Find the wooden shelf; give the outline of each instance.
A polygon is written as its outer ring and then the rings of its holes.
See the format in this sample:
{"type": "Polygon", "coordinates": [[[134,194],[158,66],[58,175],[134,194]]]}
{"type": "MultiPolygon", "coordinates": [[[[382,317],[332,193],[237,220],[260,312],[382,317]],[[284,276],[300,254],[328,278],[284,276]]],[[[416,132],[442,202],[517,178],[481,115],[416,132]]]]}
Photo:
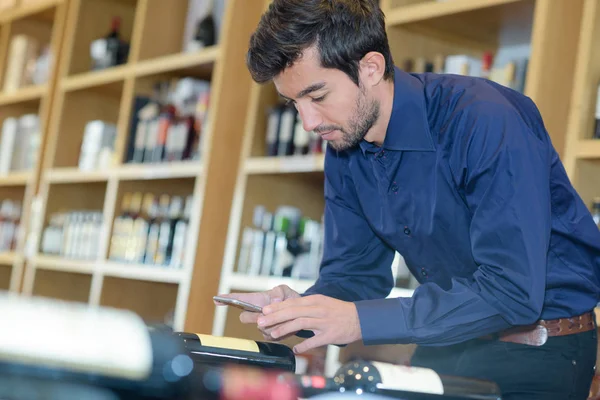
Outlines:
{"type": "Polygon", "coordinates": [[[10,173],[6,175],[0,175],[0,186],[24,186],[29,184],[33,176],[32,172],[16,172],[14,173],[10,173]]]}
{"type": "Polygon", "coordinates": [[[158,74],[168,72],[180,71],[186,73],[191,73],[195,75],[199,74],[204,75],[212,70],[214,64],[218,59],[220,55],[220,46],[214,46],[192,53],[183,53],[165,56],[139,62],[134,68],[134,75],[139,77],[144,76],[158,74]]]}
{"type": "Polygon", "coordinates": [[[276,157],[253,157],[246,160],[245,167],[245,174],[262,174],[285,173],[316,172],[324,171],[324,160],[325,158],[323,154],[317,155],[296,156],[276,157]]]}
{"type": "MultiPolygon", "coordinates": [[[[444,2],[426,1],[420,3],[397,7],[387,13],[386,18],[386,23],[390,26],[395,26],[404,24],[413,23],[436,18],[450,16],[461,13],[465,13],[485,9],[490,9],[504,5],[524,1],[522,0],[453,0],[444,2]]],[[[463,27],[467,29],[470,27],[463,27]]]]}
{"type": "Polygon", "coordinates": [[[119,82],[124,81],[126,77],[132,75],[133,71],[132,67],[128,65],[122,65],[102,70],[94,71],[78,74],[65,78],[61,83],[62,90],[69,91],[79,90],[101,86],[112,84],[119,82]]]}
{"type": "Polygon", "coordinates": [[[33,257],[31,261],[37,269],[53,270],[55,271],[70,272],[86,274],[93,274],[96,265],[96,261],[71,259],[58,256],[42,255],[41,254],[33,257]]]}
{"type": "Polygon", "coordinates": [[[228,277],[229,285],[232,290],[245,291],[264,291],[269,290],[279,285],[286,285],[295,290],[301,293],[308,289],[314,284],[314,280],[301,280],[284,277],[262,276],[252,276],[244,274],[234,273],[228,277]]]}
{"type": "Polygon", "coordinates": [[[77,168],[56,168],[45,171],[44,178],[47,181],[51,183],[73,183],[98,182],[107,181],[111,175],[110,170],[94,171],[82,171],[77,168]]]}
{"type": "Polygon", "coordinates": [[[202,163],[199,161],[185,161],[181,162],[166,163],[154,164],[127,164],[115,169],[115,175],[122,180],[145,180],[162,179],[181,178],[196,177],[202,173],[202,163]]]}
{"type": "Polygon", "coordinates": [[[23,18],[40,13],[49,9],[63,2],[65,0],[40,0],[40,1],[30,5],[18,6],[14,8],[3,11],[0,15],[0,24],[19,19],[23,18]]]}
{"type": "Polygon", "coordinates": [[[26,102],[34,101],[38,101],[48,92],[48,87],[45,83],[44,85],[40,85],[21,88],[17,91],[6,93],[0,93],[0,106],[4,105],[8,105],[26,102]]]}
{"type": "Polygon", "coordinates": [[[577,158],[582,159],[600,159],[600,139],[588,139],[579,141],[577,151],[577,158]]]}
{"type": "Polygon", "coordinates": [[[397,55],[409,49],[420,52],[428,49],[447,54],[451,51],[455,54],[464,54],[467,50],[478,53],[486,51],[494,51],[499,44],[502,32],[509,28],[513,31],[531,36],[535,0],[453,0],[445,2],[435,2],[431,1],[397,7],[388,12],[386,18],[392,49],[399,30],[406,36],[398,41],[406,42],[411,41],[407,49],[403,50],[393,50],[397,55]]]}
{"type": "Polygon", "coordinates": [[[66,91],[70,91],[79,90],[101,86],[123,81],[130,76],[135,76],[140,77],[162,73],[179,71],[183,73],[189,73],[205,75],[211,71],[220,54],[220,49],[217,45],[194,53],[183,53],[166,56],[140,62],[136,64],[127,64],[109,68],[104,70],[87,72],[74,75],[66,78],[61,84],[61,88],[66,91]]]}
{"type": "Polygon", "coordinates": [[[13,251],[9,251],[11,252],[0,252],[0,265],[11,265],[15,263],[15,261],[16,261],[22,258],[19,254],[13,251]]]}
{"type": "Polygon", "coordinates": [[[118,278],[133,279],[145,281],[161,282],[166,283],[180,283],[184,276],[184,271],[180,269],[176,269],[165,267],[148,265],[124,264],[109,262],[102,265],[101,270],[105,276],[118,277],[118,278]]]}

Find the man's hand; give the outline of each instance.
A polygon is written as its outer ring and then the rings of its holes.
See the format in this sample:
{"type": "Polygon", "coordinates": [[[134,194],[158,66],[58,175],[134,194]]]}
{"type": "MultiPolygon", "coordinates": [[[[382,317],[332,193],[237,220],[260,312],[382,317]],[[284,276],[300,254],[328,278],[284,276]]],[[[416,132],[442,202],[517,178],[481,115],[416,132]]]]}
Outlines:
{"type": "MultiPolygon", "coordinates": [[[[290,299],[300,298],[300,294],[290,288],[286,285],[280,285],[266,292],[243,293],[232,293],[220,295],[221,296],[236,299],[263,307],[290,299]]],[[[258,319],[261,314],[254,312],[243,311],[240,315],[240,322],[247,324],[256,324],[258,319]]],[[[270,335],[271,327],[263,328],[259,326],[259,328],[265,340],[278,340],[283,339],[283,337],[275,338],[270,335]]],[[[215,301],[215,305],[222,305],[224,304],[215,301]]]]}
{"type": "Polygon", "coordinates": [[[257,320],[259,328],[268,330],[271,337],[278,339],[295,333],[301,330],[312,330],[315,335],[294,347],[294,353],[302,353],[314,348],[330,344],[348,344],[361,339],[362,335],[356,306],[351,302],[347,302],[321,295],[313,295],[304,297],[293,298],[284,301],[271,304],[263,308],[264,316],[260,316],[257,320]]]}

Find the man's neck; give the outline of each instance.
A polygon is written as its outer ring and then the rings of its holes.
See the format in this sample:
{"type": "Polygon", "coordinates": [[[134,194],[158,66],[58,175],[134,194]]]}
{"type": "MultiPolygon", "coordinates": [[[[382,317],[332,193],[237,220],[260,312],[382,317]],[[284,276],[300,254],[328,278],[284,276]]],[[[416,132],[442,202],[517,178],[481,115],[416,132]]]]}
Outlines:
{"type": "Polygon", "coordinates": [[[378,120],[365,137],[365,140],[378,146],[382,146],[384,142],[387,130],[390,120],[392,112],[394,95],[394,81],[382,81],[382,84],[375,88],[374,96],[380,103],[380,115],[378,120]]]}

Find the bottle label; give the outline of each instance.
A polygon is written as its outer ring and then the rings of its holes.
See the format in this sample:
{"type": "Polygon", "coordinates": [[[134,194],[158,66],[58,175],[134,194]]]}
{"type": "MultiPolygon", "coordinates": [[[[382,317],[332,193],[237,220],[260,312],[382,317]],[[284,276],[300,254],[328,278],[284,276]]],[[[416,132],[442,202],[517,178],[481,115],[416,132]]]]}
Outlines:
{"type": "Polygon", "coordinates": [[[2,315],[2,329],[0,329],[0,360],[5,362],[54,368],[126,379],[139,380],[147,379],[152,369],[153,355],[149,333],[142,319],[132,312],[108,308],[93,308],[83,304],[43,298],[24,298],[7,294],[0,296],[0,315],[2,315]],[[44,330],[40,334],[40,326],[44,330]]]}
{"type": "Polygon", "coordinates": [[[441,379],[437,373],[431,369],[412,367],[375,362],[371,362],[381,375],[382,383],[377,385],[377,387],[383,389],[407,391],[413,392],[444,395],[444,388],[441,379]]]}
{"type": "Polygon", "coordinates": [[[203,346],[215,347],[220,348],[236,350],[260,353],[258,345],[255,341],[243,339],[226,337],[220,337],[209,335],[201,334],[197,334],[200,341],[203,346]]]}

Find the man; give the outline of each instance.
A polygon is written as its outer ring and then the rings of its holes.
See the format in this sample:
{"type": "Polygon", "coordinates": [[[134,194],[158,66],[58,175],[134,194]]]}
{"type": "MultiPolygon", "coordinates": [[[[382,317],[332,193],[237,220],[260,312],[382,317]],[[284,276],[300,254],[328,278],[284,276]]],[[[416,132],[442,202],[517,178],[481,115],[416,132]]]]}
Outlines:
{"type": "Polygon", "coordinates": [[[418,344],[412,364],[432,368],[442,374],[487,378],[499,384],[506,399],[586,399],[593,374],[597,344],[593,311],[599,300],[600,233],[585,205],[571,186],[534,103],[521,94],[487,80],[452,75],[408,74],[394,67],[387,40],[382,13],[371,0],[274,0],[250,41],[247,63],[254,80],[261,83],[272,81],[282,97],[296,106],[306,130],[318,132],[329,143],[325,164],[325,249],[317,284],[301,295],[283,285],[263,293],[229,295],[264,307],[263,314],[244,312],[240,317],[244,323],[257,323],[265,338],[274,340],[311,331],[313,335],[294,347],[297,353],[328,344],[342,345],[361,340],[366,344],[418,344]],[[385,299],[394,284],[390,267],[395,251],[399,252],[421,284],[410,298],[385,299]]]}

